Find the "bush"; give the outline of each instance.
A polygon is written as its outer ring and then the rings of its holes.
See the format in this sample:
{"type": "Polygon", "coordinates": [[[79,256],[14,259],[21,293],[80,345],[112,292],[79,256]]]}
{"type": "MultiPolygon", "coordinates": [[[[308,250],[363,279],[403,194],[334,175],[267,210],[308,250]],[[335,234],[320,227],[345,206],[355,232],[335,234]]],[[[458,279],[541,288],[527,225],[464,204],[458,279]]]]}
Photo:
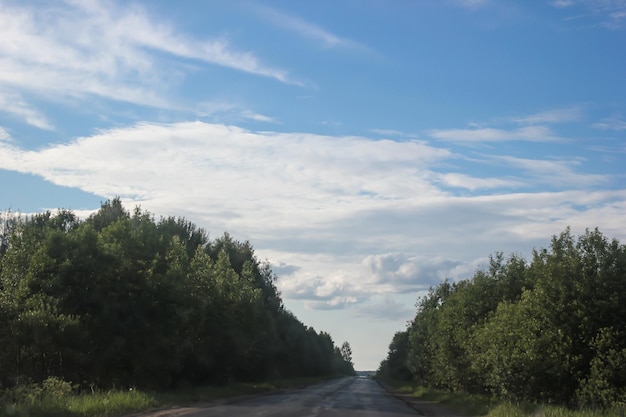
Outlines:
{"type": "Polygon", "coordinates": [[[42,403],[51,406],[58,405],[59,402],[71,395],[75,388],[71,383],[56,377],[49,377],[41,383],[35,383],[31,380],[26,378],[19,379],[13,388],[0,391],[0,415],[28,415],[28,410],[41,407],[42,403]]]}
{"type": "Polygon", "coordinates": [[[619,333],[613,329],[603,328],[598,333],[592,344],[595,354],[590,364],[590,372],[588,377],[583,380],[577,392],[579,403],[585,406],[606,408],[613,404],[626,402],[626,348],[620,348],[619,333]]]}
{"type": "Polygon", "coordinates": [[[54,397],[59,397],[61,398],[69,396],[74,390],[76,386],[72,386],[71,382],[63,381],[65,380],[55,377],[50,377],[45,380],[41,384],[43,392],[45,396],[54,397]]]}

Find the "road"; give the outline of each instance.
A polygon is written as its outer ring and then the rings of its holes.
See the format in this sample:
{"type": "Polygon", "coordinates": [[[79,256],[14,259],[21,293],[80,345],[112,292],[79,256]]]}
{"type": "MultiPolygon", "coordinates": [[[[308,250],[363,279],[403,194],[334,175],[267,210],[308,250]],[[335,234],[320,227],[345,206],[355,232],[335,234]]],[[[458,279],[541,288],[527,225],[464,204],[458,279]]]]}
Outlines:
{"type": "Polygon", "coordinates": [[[289,417],[398,417],[424,415],[443,417],[454,417],[430,405],[424,404],[423,408],[414,409],[386,392],[374,380],[367,378],[354,377],[335,380],[301,389],[260,396],[241,401],[217,402],[180,407],[143,414],[142,417],[259,417],[266,416],[289,417]]]}

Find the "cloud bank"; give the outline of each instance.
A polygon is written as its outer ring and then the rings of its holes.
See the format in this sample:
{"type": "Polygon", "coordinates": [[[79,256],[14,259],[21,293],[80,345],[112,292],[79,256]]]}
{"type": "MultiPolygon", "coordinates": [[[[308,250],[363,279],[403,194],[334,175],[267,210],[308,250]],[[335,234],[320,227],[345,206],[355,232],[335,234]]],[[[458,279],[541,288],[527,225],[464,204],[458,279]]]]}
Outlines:
{"type": "Polygon", "coordinates": [[[579,171],[577,161],[539,160],[506,156],[484,156],[472,162],[477,165],[500,163],[506,166],[508,180],[478,178],[449,168],[465,158],[449,149],[418,140],[399,141],[295,133],[251,131],[234,126],[196,122],[168,124],[140,123],[130,127],[108,130],[65,143],[35,150],[21,149],[4,130],[0,144],[0,169],[37,175],[57,185],[72,187],[107,198],[119,196],[131,207],[137,204],[158,214],[178,213],[206,227],[213,235],[226,231],[239,238],[253,241],[261,257],[269,259],[283,275],[278,284],[286,298],[305,302],[310,309],[337,309],[361,306],[357,314],[366,314],[372,296],[389,295],[385,304],[370,305],[395,317],[399,310],[393,306],[393,296],[424,290],[446,278],[467,278],[494,251],[527,251],[570,225],[574,231],[597,226],[609,235],[619,237],[624,233],[616,227],[626,222],[626,190],[593,189],[605,179],[579,171]],[[528,188],[553,181],[560,183],[556,192],[513,192],[506,187],[528,188]],[[481,195],[478,190],[501,187],[500,193],[481,195]]]}

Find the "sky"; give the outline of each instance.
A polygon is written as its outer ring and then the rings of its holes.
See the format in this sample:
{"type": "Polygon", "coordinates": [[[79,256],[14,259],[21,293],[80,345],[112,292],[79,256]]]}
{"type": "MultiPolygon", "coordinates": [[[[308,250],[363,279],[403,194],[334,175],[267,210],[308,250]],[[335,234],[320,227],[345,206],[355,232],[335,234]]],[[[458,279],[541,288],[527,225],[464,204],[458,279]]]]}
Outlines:
{"type": "Polygon", "coordinates": [[[574,235],[596,227],[609,238],[626,239],[626,0],[439,0],[203,1],[0,0],[0,210],[27,214],[65,207],[85,218],[107,200],[119,196],[129,211],[137,206],[158,216],[184,216],[216,238],[227,232],[238,241],[250,240],[260,260],[270,261],[286,306],[305,324],[330,333],[336,345],[349,341],[357,370],[376,370],[395,331],[404,330],[425,290],[445,280],[469,279],[496,251],[530,258],[533,248],[548,247],[550,238],[570,227],[574,235]]]}

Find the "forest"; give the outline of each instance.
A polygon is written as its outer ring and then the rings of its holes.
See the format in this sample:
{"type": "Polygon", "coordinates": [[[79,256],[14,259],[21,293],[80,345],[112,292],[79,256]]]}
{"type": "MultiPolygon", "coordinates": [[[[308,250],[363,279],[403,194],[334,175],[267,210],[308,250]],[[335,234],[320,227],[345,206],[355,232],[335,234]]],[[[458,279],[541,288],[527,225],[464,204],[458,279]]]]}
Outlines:
{"type": "Polygon", "coordinates": [[[0,387],[10,388],[24,381],[38,383],[52,377],[85,387],[163,389],[204,384],[227,384],[234,381],[257,381],[277,378],[353,374],[350,344],[336,346],[329,334],[304,325],[283,305],[270,264],[258,260],[250,243],[237,241],[227,234],[211,241],[206,232],[184,218],[165,217],[158,220],[138,207],[130,213],[117,198],[103,203],[98,211],[82,221],[69,209],[24,216],[6,213],[0,224],[0,387]]]}
{"type": "Polygon", "coordinates": [[[471,278],[454,282],[444,281],[418,300],[416,315],[404,331],[397,332],[391,341],[386,359],[381,362],[377,375],[391,379],[416,381],[424,386],[465,393],[490,395],[516,402],[522,401],[552,403],[581,408],[609,407],[626,401],[626,247],[614,239],[610,240],[595,228],[575,238],[568,228],[558,236],[553,236],[548,249],[533,249],[531,262],[516,254],[505,257],[501,252],[491,256],[488,267],[475,272],[471,278]]]}

